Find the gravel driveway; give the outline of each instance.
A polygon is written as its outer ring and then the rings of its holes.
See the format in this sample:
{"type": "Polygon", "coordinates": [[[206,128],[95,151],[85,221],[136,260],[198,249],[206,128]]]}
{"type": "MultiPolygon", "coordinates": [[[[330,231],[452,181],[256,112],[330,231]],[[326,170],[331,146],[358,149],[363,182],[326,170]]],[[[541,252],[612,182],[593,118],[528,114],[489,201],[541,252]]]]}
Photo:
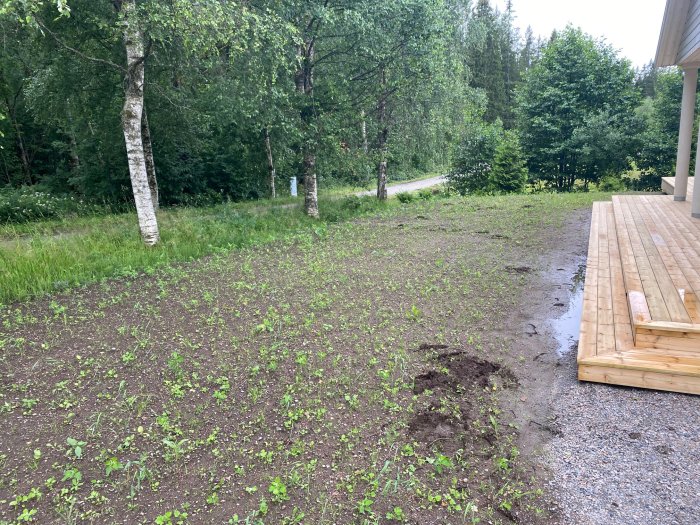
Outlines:
{"type": "Polygon", "coordinates": [[[553,439],[547,450],[552,473],[551,488],[559,501],[564,524],[579,525],[653,525],[697,525],[700,521],[700,397],[687,395],[577,382],[575,376],[575,357],[573,351],[565,360],[563,383],[554,412],[557,430],[562,433],[553,439]]]}

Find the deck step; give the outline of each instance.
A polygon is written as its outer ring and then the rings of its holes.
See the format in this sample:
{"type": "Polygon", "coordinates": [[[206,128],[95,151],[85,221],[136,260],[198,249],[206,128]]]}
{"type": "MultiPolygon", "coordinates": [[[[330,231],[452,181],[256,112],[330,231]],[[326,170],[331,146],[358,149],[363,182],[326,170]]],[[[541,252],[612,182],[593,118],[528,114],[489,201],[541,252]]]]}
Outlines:
{"type": "Polygon", "coordinates": [[[578,376],[580,380],[619,385],[695,394],[700,394],[700,359],[696,356],[684,356],[650,355],[648,350],[643,351],[629,351],[616,355],[596,356],[579,362],[578,376]]]}
{"type": "MultiPolygon", "coordinates": [[[[651,317],[643,292],[631,291],[627,293],[635,347],[640,348],[665,349],[676,349],[686,351],[700,351],[700,324],[694,323],[683,323],[667,321],[653,321],[651,317]]],[[[679,294],[682,298],[684,294],[679,294]]]]}

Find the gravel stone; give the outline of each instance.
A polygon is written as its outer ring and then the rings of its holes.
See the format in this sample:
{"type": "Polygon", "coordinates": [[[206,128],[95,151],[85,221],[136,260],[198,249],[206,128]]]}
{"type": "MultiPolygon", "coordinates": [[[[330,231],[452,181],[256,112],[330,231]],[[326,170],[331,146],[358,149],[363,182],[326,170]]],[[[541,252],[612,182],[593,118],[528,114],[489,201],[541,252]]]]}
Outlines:
{"type": "Polygon", "coordinates": [[[576,359],[575,350],[562,357],[560,392],[553,410],[554,427],[558,431],[546,448],[545,453],[551,470],[550,491],[559,502],[562,525],[700,525],[700,397],[673,393],[580,382],[576,378],[576,359]]]}

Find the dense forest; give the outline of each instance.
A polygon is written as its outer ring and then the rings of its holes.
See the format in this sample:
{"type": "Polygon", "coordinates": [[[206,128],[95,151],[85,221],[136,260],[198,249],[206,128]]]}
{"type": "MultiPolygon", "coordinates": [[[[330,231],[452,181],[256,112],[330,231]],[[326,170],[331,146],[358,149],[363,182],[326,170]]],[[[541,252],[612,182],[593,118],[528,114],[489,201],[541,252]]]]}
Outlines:
{"type": "Polygon", "coordinates": [[[517,28],[517,17],[510,5],[502,13],[485,0],[353,0],[253,0],[244,2],[167,0],[4,0],[0,9],[1,52],[0,63],[0,221],[18,221],[47,216],[62,207],[137,206],[142,235],[149,245],[158,241],[157,207],[268,197],[287,192],[289,177],[300,178],[308,215],[318,216],[317,185],[361,185],[376,181],[378,198],[386,198],[386,182],[438,171],[448,172],[452,188],[462,193],[587,190],[592,184],[605,189],[658,189],[659,177],[673,171],[683,77],[677,69],[657,71],[651,65],[637,71],[609,45],[570,26],[543,38],[517,28]]]}

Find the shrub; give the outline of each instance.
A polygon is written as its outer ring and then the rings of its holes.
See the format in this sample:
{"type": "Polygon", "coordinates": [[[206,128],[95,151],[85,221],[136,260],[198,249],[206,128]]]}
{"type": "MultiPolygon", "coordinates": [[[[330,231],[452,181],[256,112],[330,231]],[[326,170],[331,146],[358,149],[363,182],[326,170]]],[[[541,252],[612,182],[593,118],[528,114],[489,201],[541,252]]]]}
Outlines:
{"type": "Polygon", "coordinates": [[[526,166],[526,162],[517,135],[511,131],[506,131],[496,148],[494,156],[493,168],[489,175],[489,190],[501,193],[520,193],[524,190],[528,177],[528,170],[526,166]]]}
{"type": "Polygon", "coordinates": [[[361,197],[355,196],[351,196],[336,200],[331,199],[323,201],[320,207],[322,219],[330,223],[337,222],[356,216],[361,216],[379,209],[383,206],[383,202],[372,196],[365,196],[361,197]]]}
{"type": "Polygon", "coordinates": [[[493,167],[494,158],[499,144],[502,140],[502,124],[498,121],[492,124],[477,122],[472,123],[466,130],[460,146],[457,152],[456,159],[448,179],[453,188],[461,194],[474,193],[486,193],[490,191],[489,177],[493,167]]]}
{"type": "Polygon", "coordinates": [[[70,196],[60,196],[36,190],[32,188],[23,187],[18,189],[12,188],[0,188],[0,223],[22,223],[37,220],[62,217],[70,215],[89,213],[93,208],[77,198],[70,196]]]}
{"type": "Polygon", "coordinates": [[[400,192],[402,193],[397,193],[396,197],[401,203],[406,204],[412,202],[415,198],[415,197],[412,193],[408,192],[400,192]]]}
{"type": "Polygon", "coordinates": [[[625,184],[623,180],[619,178],[612,175],[609,175],[601,179],[601,180],[598,184],[598,189],[605,192],[617,192],[625,190],[625,184]]]}

